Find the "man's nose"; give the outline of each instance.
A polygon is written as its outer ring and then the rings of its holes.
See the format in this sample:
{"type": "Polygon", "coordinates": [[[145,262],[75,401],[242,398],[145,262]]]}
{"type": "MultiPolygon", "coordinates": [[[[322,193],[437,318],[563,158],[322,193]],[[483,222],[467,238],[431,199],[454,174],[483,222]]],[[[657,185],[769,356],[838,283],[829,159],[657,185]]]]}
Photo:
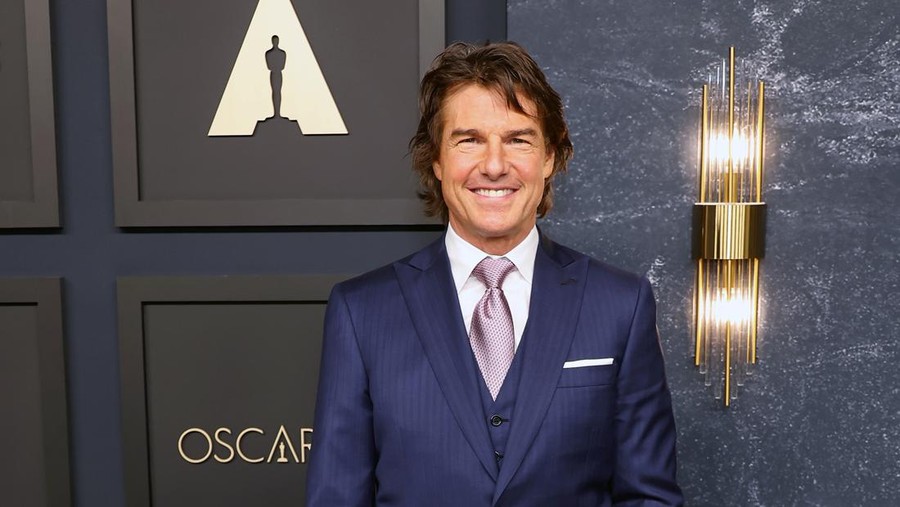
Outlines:
{"type": "Polygon", "coordinates": [[[495,139],[490,139],[487,144],[487,148],[483,165],[482,172],[491,179],[496,179],[507,172],[507,164],[502,141],[495,139]]]}

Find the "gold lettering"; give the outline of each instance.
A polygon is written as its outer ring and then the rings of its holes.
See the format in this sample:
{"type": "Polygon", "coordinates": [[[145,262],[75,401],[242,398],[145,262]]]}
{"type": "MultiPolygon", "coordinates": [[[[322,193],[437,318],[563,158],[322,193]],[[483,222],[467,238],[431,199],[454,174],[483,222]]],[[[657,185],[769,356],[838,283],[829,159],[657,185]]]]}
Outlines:
{"type": "Polygon", "coordinates": [[[213,455],[215,460],[221,463],[227,463],[233,460],[235,453],[233,447],[221,439],[220,436],[221,433],[226,433],[230,436],[232,434],[231,430],[225,427],[217,429],[214,434],[215,441],[220,444],[228,450],[229,454],[227,458],[221,458],[217,455],[213,455]]]}
{"type": "Polygon", "coordinates": [[[180,456],[187,462],[193,464],[200,464],[208,461],[211,455],[218,463],[229,463],[234,461],[236,454],[247,463],[275,462],[280,463],[286,463],[291,462],[286,452],[289,451],[294,463],[306,464],[312,447],[312,441],[313,428],[303,427],[299,428],[299,454],[284,425],[281,425],[271,446],[268,456],[250,457],[243,451],[244,438],[249,433],[266,434],[263,429],[255,427],[249,427],[240,432],[232,444],[233,429],[226,427],[220,427],[214,431],[213,436],[202,428],[192,427],[185,430],[178,438],[177,445],[180,456]],[[205,454],[199,457],[190,457],[185,450],[185,442],[192,433],[200,435],[207,441],[207,450],[205,454]],[[213,446],[221,446],[225,451],[224,453],[213,446]]]}
{"type": "Polygon", "coordinates": [[[242,451],[241,443],[243,438],[247,433],[252,432],[260,434],[264,434],[264,431],[258,428],[251,427],[244,430],[239,434],[236,440],[236,447],[238,455],[245,461],[249,463],[259,463],[265,460],[262,457],[253,459],[247,457],[242,451]]]}
{"type": "Polygon", "coordinates": [[[307,459],[307,451],[311,449],[311,441],[307,441],[307,435],[311,435],[313,432],[313,428],[300,428],[301,463],[306,463],[307,459]]]}
{"type": "Polygon", "coordinates": [[[282,437],[284,438],[283,442],[285,442],[293,457],[296,463],[300,462],[293,445],[289,438],[288,434],[285,429],[285,428],[282,424],[274,441],[267,459],[266,462],[269,463],[271,462],[274,454],[279,442],[282,437]]]}
{"type": "Polygon", "coordinates": [[[213,445],[209,434],[200,428],[189,428],[182,433],[178,440],[178,450],[182,458],[186,461],[193,464],[197,464],[205,462],[210,456],[213,450],[213,445]],[[183,448],[183,442],[186,436],[191,433],[199,433],[203,435],[208,443],[208,449],[206,454],[201,458],[197,459],[193,459],[187,456],[183,448]]]}

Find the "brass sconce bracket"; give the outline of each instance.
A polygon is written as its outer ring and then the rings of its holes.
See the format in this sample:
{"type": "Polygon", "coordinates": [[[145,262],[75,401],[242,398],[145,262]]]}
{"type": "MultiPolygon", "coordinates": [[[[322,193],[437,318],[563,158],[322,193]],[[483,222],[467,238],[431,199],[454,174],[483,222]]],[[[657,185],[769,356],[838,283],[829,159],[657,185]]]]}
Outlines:
{"type": "Polygon", "coordinates": [[[766,203],[695,203],[693,210],[693,233],[692,254],[694,259],[760,259],[764,257],[766,203]]]}

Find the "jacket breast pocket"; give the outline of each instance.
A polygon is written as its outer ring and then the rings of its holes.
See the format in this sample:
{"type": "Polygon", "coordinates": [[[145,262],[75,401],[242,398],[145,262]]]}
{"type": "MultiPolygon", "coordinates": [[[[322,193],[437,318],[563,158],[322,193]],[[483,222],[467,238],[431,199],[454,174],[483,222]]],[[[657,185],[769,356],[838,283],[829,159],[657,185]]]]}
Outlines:
{"type": "Polygon", "coordinates": [[[557,386],[558,388],[569,387],[578,387],[607,385],[615,383],[618,369],[618,365],[614,364],[604,365],[589,366],[574,368],[563,368],[557,386]]]}

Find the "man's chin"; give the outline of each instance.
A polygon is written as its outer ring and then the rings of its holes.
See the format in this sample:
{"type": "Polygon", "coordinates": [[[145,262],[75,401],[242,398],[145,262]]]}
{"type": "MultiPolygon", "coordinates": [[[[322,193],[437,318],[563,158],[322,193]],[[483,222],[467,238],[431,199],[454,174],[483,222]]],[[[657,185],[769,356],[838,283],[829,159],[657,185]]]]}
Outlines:
{"type": "Polygon", "coordinates": [[[531,228],[532,227],[520,227],[516,226],[512,227],[507,225],[508,226],[497,226],[480,228],[477,232],[478,236],[484,240],[494,242],[499,242],[507,240],[521,240],[527,235],[531,228]]]}

